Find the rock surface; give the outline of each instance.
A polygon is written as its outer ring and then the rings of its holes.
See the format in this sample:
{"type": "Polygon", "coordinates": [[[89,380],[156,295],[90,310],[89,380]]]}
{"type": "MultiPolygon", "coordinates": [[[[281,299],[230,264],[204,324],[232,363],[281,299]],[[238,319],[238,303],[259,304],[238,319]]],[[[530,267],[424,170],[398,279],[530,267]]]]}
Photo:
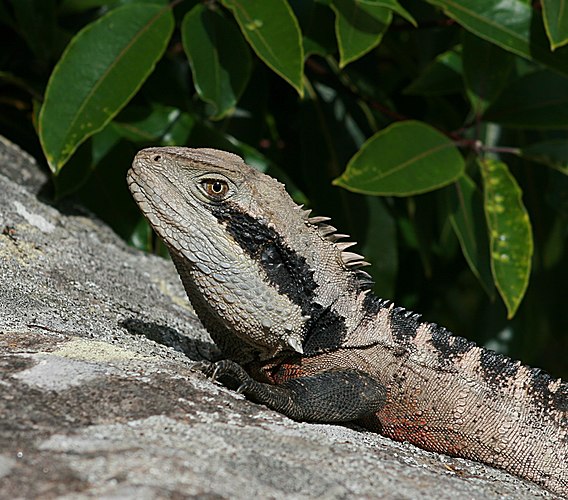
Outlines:
{"type": "Polygon", "coordinates": [[[207,358],[215,350],[187,301],[173,266],[168,261],[130,249],[103,224],[86,215],[66,214],[35,198],[45,177],[27,155],[5,141],[0,144],[0,498],[252,498],[468,498],[541,498],[551,496],[537,486],[481,464],[431,453],[366,432],[344,426],[297,423],[266,408],[247,401],[191,369],[192,361],[207,358]]]}

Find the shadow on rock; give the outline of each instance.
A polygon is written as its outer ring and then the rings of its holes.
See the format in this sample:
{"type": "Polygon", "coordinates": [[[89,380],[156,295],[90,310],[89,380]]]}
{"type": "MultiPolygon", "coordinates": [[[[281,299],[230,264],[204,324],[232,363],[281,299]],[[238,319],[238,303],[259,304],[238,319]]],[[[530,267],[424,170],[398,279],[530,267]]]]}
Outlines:
{"type": "Polygon", "coordinates": [[[194,361],[215,361],[221,358],[221,354],[218,348],[212,343],[190,338],[181,334],[171,327],[143,321],[133,318],[129,318],[120,323],[129,333],[137,335],[142,335],[153,341],[176,350],[183,353],[190,359],[194,361]]]}

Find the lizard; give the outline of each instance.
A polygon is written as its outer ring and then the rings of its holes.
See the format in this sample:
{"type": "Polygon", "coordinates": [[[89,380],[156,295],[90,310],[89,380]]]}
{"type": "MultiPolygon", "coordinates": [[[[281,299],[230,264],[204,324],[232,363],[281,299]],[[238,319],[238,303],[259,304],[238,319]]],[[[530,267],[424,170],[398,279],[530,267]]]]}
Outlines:
{"type": "Polygon", "coordinates": [[[190,302],[224,359],[199,363],[199,368],[212,378],[229,377],[246,397],[300,421],[334,423],[351,422],[398,441],[407,441],[423,449],[486,463],[534,482],[559,495],[568,495],[568,383],[451,334],[448,330],[371,293],[373,284],[363,257],[347,249],[353,245],[322,216],[315,216],[292,200],[280,182],[248,165],[237,155],[220,150],[177,147],[155,147],[139,151],[127,175],[128,186],[139,209],[168,248],[190,302]]]}

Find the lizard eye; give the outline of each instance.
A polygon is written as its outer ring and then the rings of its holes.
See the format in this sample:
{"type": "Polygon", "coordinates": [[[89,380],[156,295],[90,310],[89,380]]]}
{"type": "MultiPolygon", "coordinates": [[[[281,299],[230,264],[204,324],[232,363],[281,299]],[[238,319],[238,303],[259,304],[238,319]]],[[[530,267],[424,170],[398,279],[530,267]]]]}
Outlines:
{"type": "Polygon", "coordinates": [[[208,197],[215,201],[219,201],[223,199],[227,193],[229,189],[227,182],[217,179],[205,179],[202,183],[204,190],[208,197]]]}

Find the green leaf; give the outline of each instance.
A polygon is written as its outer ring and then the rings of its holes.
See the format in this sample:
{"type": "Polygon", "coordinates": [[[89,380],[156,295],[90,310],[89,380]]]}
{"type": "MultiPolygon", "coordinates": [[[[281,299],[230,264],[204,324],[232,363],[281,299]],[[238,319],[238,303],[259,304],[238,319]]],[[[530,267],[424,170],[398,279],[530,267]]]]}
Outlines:
{"type": "Polygon", "coordinates": [[[212,104],[216,109],[215,118],[219,119],[235,107],[246,86],[250,76],[252,64],[249,50],[238,29],[217,11],[211,10],[202,4],[198,4],[189,12],[184,17],[181,28],[183,46],[189,60],[193,76],[195,87],[201,99],[212,104]]]}
{"type": "Polygon", "coordinates": [[[499,47],[465,31],[463,37],[463,61],[464,77],[467,93],[476,115],[481,115],[500,93],[507,82],[514,66],[515,56],[499,47]]]}
{"type": "Polygon", "coordinates": [[[352,191],[375,195],[407,196],[434,190],[453,182],[464,173],[464,160],[453,142],[435,129],[424,123],[416,121],[407,121],[394,124],[371,137],[351,159],[344,173],[332,182],[352,191]]]}
{"type": "Polygon", "coordinates": [[[494,160],[486,159],[479,162],[484,184],[484,206],[489,233],[491,265],[494,280],[498,290],[506,305],[509,319],[514,316],[522,300],[529,282],[533,244],[532,230],[528,214],[522,202],[522,191],[504,163],[494,160]]]}
{"type": "Polygon", "coordinates": [[[550,42],[551,50],[555,50],[560,47],[568,43],[568,0],[542,0],[542,6],[546,33],[550,42]]]}
{"type": "Polygon", "coordinates": [[[79,145],[90,136],[105,126],[120,110],[138,90],[164,52],[174,27],[173,16],[170,9],[148,4],[135,4],[118,8],[81,30],[71,41],[50,77],[39,119],[39,137],[51,170],[57,174],[79,145]]]}
{"type": "Polygon", "coordinates": [[[521,156],[533,161],[549,166],[567,175],[568,175],[568,140],[551,140],[537,143],[521,148],[520,152],[521,156]]]}
{"type": "Polygon", "coordinates": [[[441,7],[448,17],[452,18],[469,31],[486,40],[527,59],[539,62],[550,68],[562,73],[568,75],[568,47],[554,53],[550,51],[549,44],[539,12],[532,8],[529,2],[522,0],[510,0],[498,2],[494,0],[426,0],[431,4],[441,7]]]}
{"type": "Polygon", "coordinates": [[[487,227],[484,214],[483,199],[475,184],[471,178],[464,174],[454,185],[448,187],[446,192],[449,209],[449,220],[458,239],[464,256],[470,268],[490,297],[494,296],[494,285],[491,273],[487,227]]]}
{"type": "Polygon", "coordinates": [[[383,7],[364,3],[359,0],[333,0],[332,7],[336,15],[336,36],[338,41],[340,56],[340,68],[361,57],[379,44],[392,19],[392,11],[383,7]]]}
{"type": "Polygon", "coordinates": [[[433,62],[425,68],[423,72],[404,90],[404,94],[429,96],[434,95],[445,95],[455,93],[461,93],[463,90],[462,65],[461,47],[455,47],[437,56],[433,62]]]}
{"type": "Polygon", "coordinates": [[[409,12],[405,9],[395,0],[359,0],[360,4],[365,4],[373,6],[379,6],[387,8],[398,14],[406,20],[415,27],[417,27],[417,23],[415,19],[411,16],[409,12]]]}
{"type": "Polygon", "coordinates": [[[568,79],[555,73],[546,70],[542,70],[524,76],[515,81],[502,92],[500,96],[488,109],[484,116],[485,120],[512,127],[548,129],[553,128],[563,128],[568,127],[568,79]]]}
{"type": "Polygon", "coordinates": [[[334,28],[334,15],[331,9],[327,6],[317,1],[295,0],[288,0],[298,20],[303,37],[303,46],[306,59],[311,54],[317,54],[325,57],[326,56],[334,53],[337,49],[334,28]]]}
{"type": "Polygon", "coordinates": [[[232,11],[244,36],[260,59],[264,61],[268,66],[296,89],[299,95],[303,97],[303,61],[304,57],[301,33],[298,22],[289,4],[284,0],[223,0],[223,4],[232,11]]]}
{"type": "MultiPolygon", "coordinates": [[[[133,142],[144,143],[158,142],[162,144],[176,144],[170,139],[175,128],[188,115],[175,107],[154,103],[147,107],[130,106],[117,116],[112,124],[115,131],[123,137],[133,142]]],[[[192,117],[191,122],[195,121],[192,117]]],[[[180,143],[184,143],[183,139],[180,143]]]]}

